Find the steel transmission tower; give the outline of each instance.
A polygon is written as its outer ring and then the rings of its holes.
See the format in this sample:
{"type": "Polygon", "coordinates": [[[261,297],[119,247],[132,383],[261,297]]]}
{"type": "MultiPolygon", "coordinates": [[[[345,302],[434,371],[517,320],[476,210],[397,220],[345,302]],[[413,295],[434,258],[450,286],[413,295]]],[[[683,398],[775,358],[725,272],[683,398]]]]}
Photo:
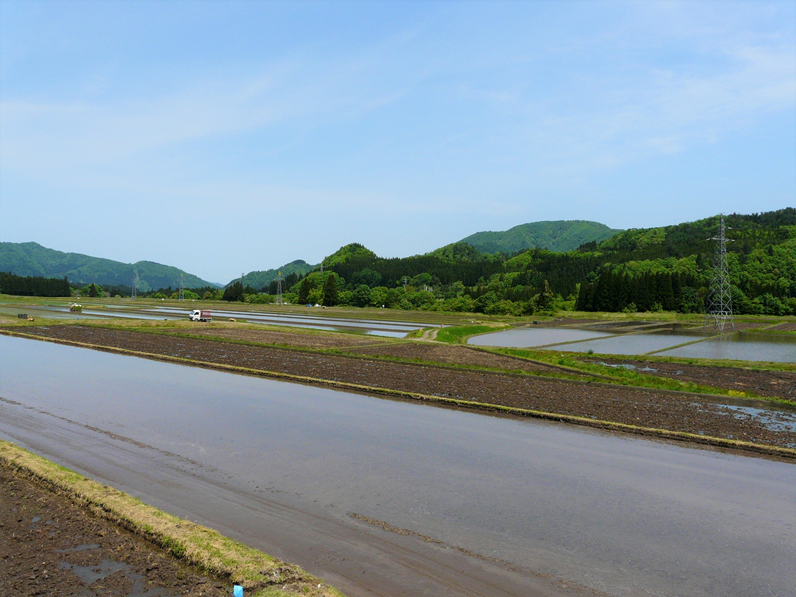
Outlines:
{"type": "Polygon", "coordinates": [[[713,272],[708,298],[705,322],[706,326],[709,320],[713,321],[714,328],[722,331],[728,322],[734,331],[730,282],[727,259],[726,243],[730,241],[726,237],[727,228],[725,224],[723,214],[720,214],[720,219],[718,235],[709,239],[716,242],[716,248],[714,257],[713,272]]]}
{"type": "Polygon", "coordinates": [[[138,274],[136,273],[133,278],[131,296],[132,299],[136,299],[137,297],[138,274]]]}
{"type": "Polygon", "coordinates": [[[178,298],[181,302],[185,300],[184,285],[183,274],[181,274],[179,291],[178,298]]]}
{"type": "Polygon", "coordinates": [[[282,279],[281,272],[279,270],[277,280],[277,286],[276,305],[283,305],[282,290],[282,279]]]}

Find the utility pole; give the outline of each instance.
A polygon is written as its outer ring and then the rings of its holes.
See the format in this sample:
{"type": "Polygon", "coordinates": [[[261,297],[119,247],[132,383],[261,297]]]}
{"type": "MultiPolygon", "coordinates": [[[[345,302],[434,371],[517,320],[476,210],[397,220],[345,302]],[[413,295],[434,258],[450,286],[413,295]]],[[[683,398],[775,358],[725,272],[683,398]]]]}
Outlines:
{"type": "Polygon", "coordinates": [[[724,222],[724,216],[720,213],[720,218],[718,234],[708,240],[716,241],[716,247],[714,256],[713,273],[708,296],[708,302],[706,311],[705,324],[712,319],[714,328],[722,331],[728,322],[734,331],[730,280],[729,275],[727,259],[726,243],[731,241],[726,238],[727,227],[724,222]]]}

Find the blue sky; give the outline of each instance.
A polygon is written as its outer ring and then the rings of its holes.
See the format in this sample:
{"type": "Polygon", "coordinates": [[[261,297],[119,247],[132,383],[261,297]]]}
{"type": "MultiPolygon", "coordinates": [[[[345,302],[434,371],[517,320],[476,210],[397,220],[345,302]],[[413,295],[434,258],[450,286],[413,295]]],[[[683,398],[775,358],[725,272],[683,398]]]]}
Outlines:
{"type": "Polygon", "coordinates": [[[747,213],[796,206],[796,2],[418,2],[175,2],[20,2],[0,1],[0,241],[34,241],[52,248],[131,262],[144,259],[175,265],[211,281],[225,282],[245,271],[271,268],[299,258],[315,263],[346,243],[361,242],[381,256],[404,256],[426,252],[480,230],[504,230],[523,222],[589,218],[617,228],[668,225],[725,212],[747,213]]]}

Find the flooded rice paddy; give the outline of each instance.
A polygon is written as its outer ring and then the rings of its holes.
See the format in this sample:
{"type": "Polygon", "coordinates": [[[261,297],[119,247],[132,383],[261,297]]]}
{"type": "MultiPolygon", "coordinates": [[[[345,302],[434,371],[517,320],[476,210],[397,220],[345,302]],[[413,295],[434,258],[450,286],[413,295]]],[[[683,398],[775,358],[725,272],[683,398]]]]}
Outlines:
{"type": "Polygon", "coordinates": [[[711,338],[699,343],[680,347],[657,353],[662,356],[694,357],[716,359],[749,360],[796,363],[796,338],[787,336],[749,332],[745,332],[711,338]]]}
{"type": "Polygon", "coordinates": [[[470,339],[468,343],[473,345],[511,347],[536,347],[565,342],[572,342],[613,336],[612,333],[580,329],[560,328],[518,328],[476,336],[470,339]]]}
{"type": "Polygon", "coordinates": [[[508,330],[476,336],[470,339],[468,343],[474,345],[525,348],[541,348],[577,352],[591,352],[599,354],[672,356],[679,357],[796,363],[796,336],[726,330],[722,332],[697,330],[667,331],[654,331],[646,333],[613,333],[583,329],[558,327],[560,328],[525,328],[508,330]]]}
{"type": "Polygon", "coordinates": [[[788,595],[796,584],[796,512],[796,465],[668,444],[544,422],[499,418],[252,377],[241,376],[29,340],[0,336],[0,435],[181,515],[196,519],[332,579],[351,595],[391,594],[436,595],[529,595],[526,583],[545,574],[612,595],[788,595]],[[446,585],[441,568],[407,568],[405,558],[432,548],[424,537],[454,548],[455,555],[479,554],[468,566],[458,566],[446,585]],[[385,553],[353,514],[417,534],[400,536],[401,550],[385,553]],[[497,559],[511,567],[488,576],[497,559]]]}
{"type": "MultiPolygon", "coordinates": [[[[369,335],[400,338],[415,330],[422,328],[425,324],[397,321],[385,321],[369,319],[359,319],[313,315],[297,315],[293,313],[284,313],[210,309],[215,320],[227,320],[231,318],[243,322],[323,330],[357,332],[369,335]]],[[[36,318],[67,319],[133,319],[156,320],[187,320],[191,309],[201,307],[194,304],[190,304],[183,308],[154,306],[138,308],[126,305],[108,305],[104,308],[86,308],[81,312],[71,312],[67,306],[25,306],[15,307],[1,306],[0,311],[9,314],[26,313],[36,318]]]]}

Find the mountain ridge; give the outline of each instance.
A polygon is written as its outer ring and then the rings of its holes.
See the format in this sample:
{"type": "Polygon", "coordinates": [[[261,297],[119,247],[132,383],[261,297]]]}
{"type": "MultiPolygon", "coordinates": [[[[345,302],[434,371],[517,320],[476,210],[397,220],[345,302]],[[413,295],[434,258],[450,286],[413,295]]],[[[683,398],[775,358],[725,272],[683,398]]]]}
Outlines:
{"type": "MultiPolygon", "coordinates": [[[[274,280],[276,280],[280,272],[284,278],[294,273],[301,276],[305,275],[314,269],[318,265],[312,265],[303,260],[299,259],[288,263],[278,268],[274,268],[266,270],[257,270],[246,273],[243,277],[243,285],[258,289],[268,285],[274,280]]],[[[225,285],[225,287],[241,280],[240,278],[235,278],[225,285]]]]}
{"type": "Polygon", "coordinates": [[[472,234],[459,241],[475,248],[484,253],[503,253],[510,254],[530,249],[537,248],[563,253],[573,250],[586,243],[604,241],[623,230],[612,229],[602,223],[583,220],[557,220],[533,222],[517,225],[505,231],[485,231],[472,234]]]}
{"type": "Polygon", "coordinates": [[[0,242],[0,271],[12,273],[21,276],[37,276],[59,278],[66,276],[70,282],[83,285],[93,283],[108,287],[117,286],[131,287],[134,276],[138,274],[138,290],[142,292],[166,287],[179,288],[181,274],[185,288],[217,287],[217,284],[203,280],[197,276],[175,267],[144,260],[133,263],[126,263],[99,257],[95,257],[79,253],[64,252],[48,248],[36,242],[31,241],[23,243],[0,242]]]}

